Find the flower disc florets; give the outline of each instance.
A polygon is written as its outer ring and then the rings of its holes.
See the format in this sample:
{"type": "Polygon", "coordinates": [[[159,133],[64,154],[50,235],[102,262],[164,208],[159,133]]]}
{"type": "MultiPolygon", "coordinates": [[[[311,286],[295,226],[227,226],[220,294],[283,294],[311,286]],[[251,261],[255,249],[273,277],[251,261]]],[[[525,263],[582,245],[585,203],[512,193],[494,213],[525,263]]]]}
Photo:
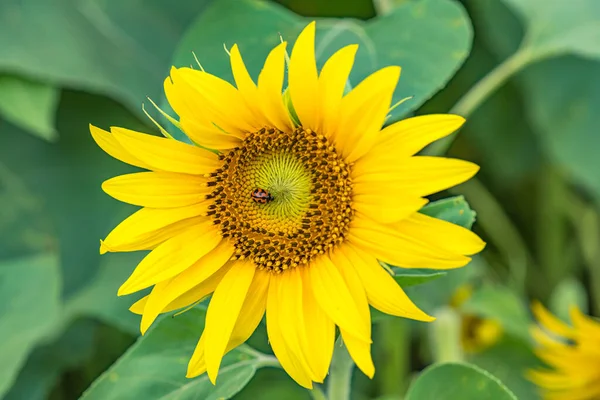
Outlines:
{"type": "Polygon", "coordinates": [[[214,200],[207,213],[214,217],[213,223],[220,226],[222,237],[231,237],[236,250],[233,259],[251,259],[258,268],[278,272],[289,268],[308,264],[311,258],[342,242],[353,215],[352,202],[352,183],[350,177],[350,166],[339,157],[334,146],[324,136],[312,131],[299,128],[290,134],[274,129],[264,129],[248,135],[242,145],[221,156],[224,163],[223,167],[210,174],[209,186],[213,186],[215,190],[206,197],[214,200]],[[257,190],[265,191],[269,196],[268,202],[253,201],[252,195],[257,190]]]}

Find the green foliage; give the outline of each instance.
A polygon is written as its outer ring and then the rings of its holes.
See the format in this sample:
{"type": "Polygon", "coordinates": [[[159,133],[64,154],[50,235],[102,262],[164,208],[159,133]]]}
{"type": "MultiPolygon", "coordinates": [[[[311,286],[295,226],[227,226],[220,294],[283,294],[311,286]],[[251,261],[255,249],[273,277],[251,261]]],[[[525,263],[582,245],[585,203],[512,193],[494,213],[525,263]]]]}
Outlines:
{"type": "Polygon", "coordinates": [[[517,400],[516,396],[512,393],[495,377],[488,372],[472,365],[447,363],[430,366],[417,378],[409,390],[407,395],[406,400],[420,400],[425,399],[448,400],[458,399],[467,400],[517,400]]]}
{"type": "Polygon", "coordinates": [[[509,337],[505,337],[497,344],[483,351],[472,354],[467,358],[469,362],[491,373],[503,383],[507,388],[513,392],[518,399],[529,400],[537,400],[541,399],[538,388],[531,382],[525,378],[525,372],[530,369],[541,366],[540,362],[533,353],[531,346],[527,343],[515,338],[509,337]]]}
{"type": "Polygon", "coordinates": [[[56,139],[56,131],[54,127],[54,119],[59,96],[59,90],[52,86],[31,81],[8,75],[6,76],[0,76],[0,115],[15,124],[46,140],[52,141],[56,139]]]}
{"type": "MultiPolygon", "coordinates": [[[[156,134],[154,126],[140,112],[147,95],[169,111],[161,87],[171,65],[197,67],[192,51],[207,71],[232,81],[226,49],[237,42],[252,76],[256,78],[270,49],[284,38],[289,50],[301,28],[310,20],[317,19],[317,65],[342,46],[355,42],[361,46],[348,85],[355,86],[371,72],[386,65],[402,65],[402,76],[393,100],[413,97],[396,108],[389,122],[412,114],[462,112],[469,119],[449,154],[480,163],[479,181],[453,189],[445,199],[431,202],[420,212],[478,231],[488,243],[484,253],[474,257],[468,267],[451,271],[413,270],[389,267],[397,281],[416,304],[431,315],[451,314],[455,325],[468,316],[498,321],[503,331],[501,341],[475,353],[447,352],[472,364],[438,364],[424,326],[434,327],[448,337],[444,324],[431,325],[394,319],[372,310],[374,342],[372,346],[377,372],[372,382],[356,370],[353,375],[353,399],[539,399],[539,390],[523,376],[526,370],[539,366],[528,331],[532,322],[528,309],[531,299],[543,300],[555,314],[566,321],[572,305],[597,316],[600,311],[600,268],[597,244],[600,237],[600,165],[597,157],[600,96],[598,0],[330,0],[185,0],[77,1],[7,0],[0,2],[0,288],[0,396],[8,400],[77,399],[87,387],[84,399],[174,398],[298,399],[319,398],[296,385],[279,367],[271,355],[263,323],[250,340],[225,358],[216,388],[204,377],[185,379],[186,366],[204,326],[203,305],[176,317],[164,316],[145,336],[139,337],[139,317],[127,311],[137,297],[116,297],[117,290],[144,253],[98,255],[99,240],[135,209],[105,197],[99,186],[104,179],[136,170],[112,159],[97,147],[88,133],[89,122],[105,129],[115,125],[156,134]],[[475,287],[472,298],[450,309],[450,300],[464,283],[475,287]],[[406,396],[410,374],[419,374],[406,396]]],[[[163,125],[181,141],[186,139],[167,122],[163,125]]],[[[154,109],[145,107],[163,122],[154,109]]]]}
{"type": "Polygon", "coordinates": [[[555,56],[568,53],[591,57],[600,57],[600,44],[598,40],[600,29],[597,18],[600,12],[600,3],[594,0],[577,0],[573,2],[564,2],[560,1],[550,2],[543,0],[502,0],[509,6],[523,19],[526,26],[526,35],[522,47],[533,54],[533,58],[555,56]]]}
{"type": "MultiPolygon", "coordinates": [[[[350,83],[354,86],[376,69],[389,65],[401,65],[404,70],[394,97],[394,102],[410,96],[414,98],[397,107],[392,114],[396,119],[415,109],[441,88],[456,71],[468,54],[470,46],[471,30],[467,17],[462,8],[451,0],[425,0],[418,2],[406,2],[388,14],[364,23],[352,20],[319,20],[316,49],[319,66],[338,49],[346,45],[356,43],[360,45],[355,65],[350,76],[350,83]]],[[[279,34],[291,43],[309,19],[300,17],[274,4],[253,0],[222,0],[214,3],[195,21],[179,44],[173,60],[175,66],[196,66],[192,52],[196,53],[204,69],[232,82],[232,75],[228,58],[223,48],[223,43],[227,49],[237,42],[251,76],[256,78],[268,53],[280,40],[279,34]]]]}
{"type": "Polygon", "coordinates": [[[7,0],[0,3],[0,24],[2,31],[0,38],[0,70],[14,72],[38,80],[61,86],[105,94],[122,102],[131,110],[139,110],[140,103],[146,96],[157,97],[161,91],[161,83],[168,68],[171,53],[181,34],[197,13],[201,12],[208,2],[204,0],[180,1],[175,8],[169,3],[158,0],[120,2],[100,2],[96,1],[78,2],[76,6],[68,2],[48,2],[41,0],[7,0]]]}
{"type": "Polygon", "coordinates": [[[198,307],[174,318],[163,318],[144,336],[138,339],[136,343],[84,393],[81,400],[90,400],[99,399],[103,400],[136,398],[153,399],[229,399],[243,388],[254,375],[257,369],[272,362],[267,356],[243,346],[231,351],[223,360],[216,386],[211,384],[206,374],[194,379],[185,378],[187,363],[192,354],[204,326],[205,309],[198,307]]]}
{"type": "Polygon", "coordinates": [[[0,352],[5,360],[0,367],[0,395],[4,394],[11,386],[19,369],[22,365],[31,349],[46,336],[51,334],[55,327],[55,323],[59,316],[59,299],[60,283],[58,277],[58,267],[56,257],[52,254],[40,254],[34,256],[4,260],[0,264],[0,292],[3,300],[0,304],[0,352]]]}

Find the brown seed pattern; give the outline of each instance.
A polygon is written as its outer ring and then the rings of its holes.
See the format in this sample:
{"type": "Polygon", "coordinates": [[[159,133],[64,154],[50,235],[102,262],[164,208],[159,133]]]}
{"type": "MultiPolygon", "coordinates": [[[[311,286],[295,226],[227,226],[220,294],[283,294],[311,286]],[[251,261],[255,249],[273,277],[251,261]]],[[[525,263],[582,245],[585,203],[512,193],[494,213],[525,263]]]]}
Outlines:
{"type": "Polygon", "coordinates": [[[264,129],[248,135],[241,146],[219,156],[224,162],[222,167],[208,175],[208,185],[215,188],[206,198],[213,200],[208,212],[215,225],[219,225],[222,236],[231,239],[236,249],[233,259],[251,259],[259,269],[280,272],[289,268],[305,265],[314,257],[325,252],[343,241],[354,212],[352,205],[352,182],[350,176],[351,165],[345,163],[325,136],[299,128],[290,134],[273,129],[264,129]],[[273,196],[273,200],[263,204],[253,201],[250,194],[257,189],[264,189],[273,196]]]}

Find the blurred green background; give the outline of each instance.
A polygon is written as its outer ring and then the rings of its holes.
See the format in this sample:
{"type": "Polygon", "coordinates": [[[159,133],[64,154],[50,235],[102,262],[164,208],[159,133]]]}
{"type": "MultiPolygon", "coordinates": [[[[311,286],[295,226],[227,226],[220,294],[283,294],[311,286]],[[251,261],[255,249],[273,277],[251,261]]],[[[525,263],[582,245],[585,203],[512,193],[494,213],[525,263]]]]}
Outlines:
{"type": "MultiPolygon", "coordinates": [[[[171,67],[193,64],[192,50],[210,73],[232,79],[223,45],[238,43],[251,73],[256,76],[269,49],[279,41],[279,33],[291,43],[306,22],[318,18],[317,53],[319,62],[348,42],[362,45],[350,83],[355,84],[375,69],[392,63],[404,67],[395,99],[413,96],[394,111],[393,120],[416,114],[454,112],[469,114],[468,121],[447,153],[482,165],[477,179],[438,196],[463,195],[478,215],[474,228],[488,243],[485,252],[463,269],[406,290],[428,312],[499,323],[502,334],[489,344],[457,355],[495,374],[521,399],[538,399],[536,388],[521,375],[525,369],[537,364],[527,332],[530,300],[540,299],[562,318],[571,303],[596,316],[600,311],[600,228],[598,210],[600,195],[600,2],[594,0],[288,0],[270,1],[232,0],[0,0],[0,399],[76,399],[99,377],[86,399],[125,398],[202,399],[203,381],[187,392],[181,375],[199,333],[197,310],[173,319],[143,345],[132,350],[102,376],[138,337],[138,317],[126,311],[135,298],[117,298],[116,290],[143,254],[98,254],[99,240],[134,209],[109,198],[100,190],[101,181],[132,169],[104,154],[92,141],[87,125],[120,126],[156,134],[158,129],[143,115],[141,104],[158,119],[146,96],[163,105],[162,83],[171,67]],[[160,382],[161,371],[177,365],[178,382],[160,382]],[[470,286],[469,298],[462,302],[451,301],[458,287],[470,286]],[[123,369],[136,370],[135,380],[119,380],[123,369]]],[[[445,359],[438,348],[445,324],[428,325],[377,316],[374,331],[376,375],[372,382],[356,371],[353,398],[400,399],[415,373],[432,362],[445,359]]],[[[235,391],[212,394],[206,398],[228,397],[242,388],[235,399],[310,399],[310,395],[278,369],[250,369],[237,374],[235,391]]],[[[263,327],[249,343],[263,352],[269,352],[263,327]]],[[[476,323],[463,339],[477,336],[476,323]]],[[[440,154],[444,144],[425,151],[440,154]]]]}

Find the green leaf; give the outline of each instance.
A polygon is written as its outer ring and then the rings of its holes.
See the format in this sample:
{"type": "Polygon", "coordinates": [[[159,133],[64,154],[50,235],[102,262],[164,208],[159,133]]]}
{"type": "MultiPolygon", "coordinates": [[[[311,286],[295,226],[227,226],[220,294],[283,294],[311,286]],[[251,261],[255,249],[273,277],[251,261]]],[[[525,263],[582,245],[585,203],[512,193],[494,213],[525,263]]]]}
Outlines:
{"type": "Polygon", "coordinates": [[[600,181],[596,172],[600,166],[600,161],[595,150],[600,146],[600,137],[595,133],[600,123],[600,117],[595,110],[600,106],[600,63],[571,56],[560,57],[531,66],[523,76],[522,83],[530,117],[546,150],[553,160],[563,167],[568,177],[587,188],[595,196],[596,200],[600,200],[600,181]]]}
{"type": "Polygon", "coordinates": [[[27,131],[43,139],[50,141],[56,140],[57,134],[54,124],[55,114],[58,103],[59,95],[59,90],[52,86],[9,75],[0,76],[0,114],[7,120],[27,131]]]}
{"type": "Polygon", "coordinates": [[[525,374],[527,370],[538,367],[542,364],[533,353],[530,344],[518,339],[505,337],[504,339],[494,346],[483,351],[470,355],[468,361],[481,368],[486,370],[502,381],[519,399],[528,400],[540,400],[539,389],[530,381],[526,379],[525,374]]]}
{"type": "Polygon", "coordinates": [[[185,378],[187,364],[194,350],[204,326],[205,309],[199,306],[178,316],[162,318],[153,328],[136,342],[119,360],[94,382],[81,398],[83,400],[109,400],[137,398],[150,400],[154,399],[169,400],[201,399],[212,400],[230,398],[241,390],[253,376],[257,369],[271,362],[271,358],[243,345],[231,351],[223,359],[216,386],[211,384],[206,374],[192,379],[185,378]]]}
{"type": "MultiPolygon", "coordinates": [[[[466,13],[456,2],[448,0],[425,0],[417,2],[407,2],[386,15],[364,22],[349,20],[320,19],[317,25],[317,62],[319,66],[338,49],[348,44],[356,43],[360,45],[355,64],[349,81],[354,86],[377,69],[389,65],[400,65],[404,70],[394,97],[394,101],[413,96],[412,100],[405,102],[394,110],[394,119],[400,118],[418,107],[436,92],[441,89],[457,70],[469,53],[471,37],[471,29],[466,13]]],[[[213,3],[194,23],[179,44],[172,63],[178,67],[196,65],[192,52],[196,53],[202,65],[206,70],[232,82],[232,76],[229,59],[223,48],[223,42],[228,49],[237,42],[250,74],[256,78],[269,51],[280,42],[280,33],[284,40],[293,41],[309,20],[298,16],[272,3],[252,0],[224,0],[213,3]]]]}
{"type": "Polygon", "coordinates": [[[472,295],[461,307],[462,312],[498,321],[506,332],[527,341],[529,340],[529,327],[531,323],[528,311],[521,298],[508,288],[497,286],[483,286],[475,291],[472,295]]]}
{"type": "Polygon", "coordinates": [[[394,278],[398,284],[402,287],[406,287],[418,285],[434,280],[447,275],[447,273],[445,272],[426,270],[409,270],[397,268],[392,269],[395,273],[394,278]]]}
{"type": "Polygon", "coordinates": [[[87,90],[108,95],[126,104],[130,110],[141,112],[140,105],[147,95],[157,99],[162,91],[162,83],[168,71],[171,54],[182,33],[195,16],[204,9],[209,0],[179,0],[176,6],[169,2],[158,0],[122,2],[100,1],[80,1],[75,4],[68,1],[50,2],[43,0],[5,0],[0,3],[0,71],[16,71],[35,80],[49,82],[54,85],[87,90]]]}
{"type": "Polygon", "coordinates": [[[578,308],[582,313],[587,314],[588,312],[588,294],[584,285],[578,280],[572,277],[570,277],[561,281],[552,292],[549,301],[549,308],[552,313],[564,321],[570,324],[570,309],[574,306],[578,308]]]}
{"type": "Polygon", "coordinates": [[[353,18],[366,19],[374,16],[374,7],[371,0],[354,0],[350,2],[346,0],[329,0],[325,2],[321,0],[274,0],[284,6],[301,15],[325,17],[346,18],[353,18]]]}
{"type": "Polygon", "coordinates": [[[54,254],[41,254],[17,259],[1,260],[0,265],[0,329],[0,352],[3,361],[0,365],[0,398],[10,388],[22,364],[33,347],[53,333],[59,319],[60,279],[57,260],[54,254]]]}
{"type": "Polygon", "coordinates": [[[60,375],[68,369],[75,369],[87,358],[91,356],[98,339],[95,330],[97,323],[90,320],[78,320],[68,327],[56,341],[36,348],[29,356],[26,363],[21,370],[14,384],[2,400],[46,400],[60,375]]]}
{"type": "Polygon", "coordinates": [[[431,399],[440,400],[517,400],[516,396],[508,390],[504,384],[488,372],[472,365],[448,363],[433,365],[425,369],[414,382],[411,386],[405,400],[427,400],[431,399]]]}
{"type": "Polygon", "coordinates": [[[600,57],[600,24],[598,24],[598,16],[600,12],[600,2],[593,0],[558,1],[536,0],[503,0],[510,8],[522,18],[526,26],[526,33],[522,46],[536,57],[546,57],[564,54],[575,54],[588,57],[600,57]]]}
{"type": "MultiPolygon", "coordinates": [[[[598,199],[600,195],[600,182],[594,172],[598,167],[598,159],[594,150],[598,145],[598,138],[595,131],[600,121],[594,110],[600,106],[598,62],[571,55],[564,55],[560,57],[536,63],[518,75],[516,80],[524,99],[524,108],[544,149],[553,161],[565,169],[567,177],[584,186],[598,199]]],[[[539,56],[541,51],[551,51],[546,56],[566,54],[597,58],[600,54],[600,42],[596,39],[600,33],[600,27],[593,21],[600,8],[600,3],[594,0],[579,0],[572,2],[529,0],[470,0],[476,20],[480,20],[481,36],[485,38],[493,51],[503,57],[513,53],[519,44],[520,36],[512,10],[521,18],[526,33],[524,41],[525,50],[534,52],[534,56],[539,56]],[[510,6],[509,10],[503,4],[510,6]]],[[[528,147],[521,144],[514,144],[516,149],[528,147]]],[[[520,117],[509,119],[520,121],[520,117]]],[[[514,159],[523,158],[515,154],[514,159]]]]}
{"type": "Polygon", "coordinates": [[[94,317],[110,325],[118,328],[133,335],[139,335],[139,317],[128,310],[131,305],[143,295],[139,294],[133,296],[117,297],[117,291],[120,286],[129,276],[133,270],[141,260],[143,254],[135,253],[115,253],[103,255],[96,275],[90,279],[90,283],[77,292],[67,301],[64,313],[73,318],[80,316],[87,316],[94,317]]]}
{"type": "Polygon", "coordinates": [[[476,219],[476,212],[470,208],[464,196],[456,196],[429,203],[419,211],[426,215],[447,221],[470,229],[476,219]]]}
{"type": "Polygon", "coordinates": [[[278,400],[282,399],[289,400],[309,400],[310,398],[307,391],[290,378],[283,369],[265,368],[257,371],[255,376],[246,387],[235,396],[235,400],[278,400]]]}

